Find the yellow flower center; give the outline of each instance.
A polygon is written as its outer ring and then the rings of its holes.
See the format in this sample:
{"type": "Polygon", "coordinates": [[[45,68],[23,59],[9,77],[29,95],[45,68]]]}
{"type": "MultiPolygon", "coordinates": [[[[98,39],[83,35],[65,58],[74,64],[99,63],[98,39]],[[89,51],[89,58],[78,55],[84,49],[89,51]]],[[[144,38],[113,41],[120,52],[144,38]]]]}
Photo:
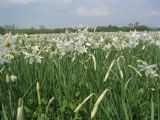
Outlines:
{"type": "Polygon", "coordinates": [[[10,48],[11,46],[11,44],[8,40],[4,45],[5,47],[10,48]]]}

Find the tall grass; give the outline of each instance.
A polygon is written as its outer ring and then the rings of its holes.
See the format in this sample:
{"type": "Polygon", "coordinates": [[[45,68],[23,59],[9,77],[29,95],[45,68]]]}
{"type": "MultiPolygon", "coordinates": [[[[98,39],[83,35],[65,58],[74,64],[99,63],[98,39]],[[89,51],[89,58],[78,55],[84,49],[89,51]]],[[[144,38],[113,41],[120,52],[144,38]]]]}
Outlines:
{"type": "Polygon", "coordinates": [[[140,73],[137,67],[137,60],[142,60],[152,64],[158,64],[158,75],[160,72],[160,48],[151,44],[147,44],[145,48],[142,49],[145,43],[141,43],[135,48],[126,48],[118,50],[114,47],[109,50],[103,50],[100,48],[88,48],[88,52],[92,54],[85,53],[77,55],[77,53],[73,61],[73,54],[67,54],[61,57],[56,54],[51,55],[42,52],[43,58],[41,64],[37,63],[29,64],[23,55],[16,55],[12,63],[0,65],[1,70],[4,69],[0,74],[0,103],[2,107],[0,114],[2,120],[15,120],[13,119],[21,120],[25,119],[52,120],[88,120],[93,119],[98,120],[147,120],[149,119],[156,120],[160,119],[160,112],[159,99],[160,77],[154,78],[144,76],[144,72],[140,73]],[[6,75],[13,75],[17,76],[17,80],[6,82],[6,75]],[[94,104],[101,94],[103,94],[103,101],[102,99],[98,102],[98,106],[94,104]],[[78,112],[74,112],[78,105],[82,105],[78,108],[78,112]],[[92,110],[94,106],[96,106],[96,114],[92,110]],[[84,100],[90,95],[94,95],[88,98],[84,103],[84,100]],[[109,90],[105,96],[104,94],[106,93],[105,89],[109,90]]]}

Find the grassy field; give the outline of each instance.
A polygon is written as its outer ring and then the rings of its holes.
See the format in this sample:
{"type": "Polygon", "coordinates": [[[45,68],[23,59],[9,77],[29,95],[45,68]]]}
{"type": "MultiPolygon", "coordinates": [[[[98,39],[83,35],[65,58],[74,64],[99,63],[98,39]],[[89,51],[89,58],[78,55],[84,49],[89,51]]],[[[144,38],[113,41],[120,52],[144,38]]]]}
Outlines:
{"type": "Polygon", "coordinates": [[[155,120],[160,119],[160,48],[160,32],[129,32],[91,33],[87,32],[87,28],[79,31],[76,33],[71,33],[67,32],[63,34],[20,35],[15,35],[7,34],[3,36],[0,36],[0,105],[0,116],[1,120],[84,120],[155,120]]]}

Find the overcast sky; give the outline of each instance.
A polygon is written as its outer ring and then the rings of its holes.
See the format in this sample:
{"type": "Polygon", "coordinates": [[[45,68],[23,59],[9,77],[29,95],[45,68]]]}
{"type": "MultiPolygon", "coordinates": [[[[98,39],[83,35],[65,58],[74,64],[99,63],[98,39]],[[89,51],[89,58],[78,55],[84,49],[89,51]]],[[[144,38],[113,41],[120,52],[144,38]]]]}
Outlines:
{"type": "Polygon", "coordinates": [[[143,24],[151,26],[160,26],[160,0],[0,0],[0,25],[10,24],[14,24],[19,27],[32,27],[30,26],[38,27],[39,25],[43,25],[47,27],[72,27],[83,25],[85,25],[93,27],[103,25],[120,25],[118,26],[126,25],[129,23],[133,23],[137,21],[143,24]]]}

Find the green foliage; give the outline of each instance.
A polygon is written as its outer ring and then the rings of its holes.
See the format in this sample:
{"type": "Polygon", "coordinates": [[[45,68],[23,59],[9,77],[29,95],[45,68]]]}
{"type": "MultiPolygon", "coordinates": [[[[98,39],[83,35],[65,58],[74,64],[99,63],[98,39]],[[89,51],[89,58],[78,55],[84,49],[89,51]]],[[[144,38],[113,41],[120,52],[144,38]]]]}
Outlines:
{"type": "Polygon", "coordinates": [[[5,34],[5,30],[4,27],[0,26],[0,34],[4,35],[5,34]]]}
{"type": "MultiPolygon", "coordinates": [[[[12,25],[6,25],[3,27],[4,26],[0,26],[0,34],[5,34],[7,32],[12,32],[12,34],[17,34],[17,33],[21,34],[25,33],[26,34],[43,34],[60,33],[65,33],[66,29],[70,32],[76,32],[79,30],[76,28],[62,28],[48,29],[42,26],[41,25],[39,29],[37,29],[32,27],[30,28],[18,29],[18,28],[14,26],[14,24],[12,25]]],[[[133,30],[142,31],[156,31],[160,30],[160,28],[151,28],[145,25],[142,25],[137,22],[133,24],[131,23],[127,25],[129,26],[124,26],[122,27],[110,25],[106,26],[99,26],[96,28],[96,32],[111,32],[124,31],[128,32],[126,31],[135,31],[133,30]]],[[[90,32],[94,32],[95,29],[93,28],[88,28],[89,33],[90,32]]]]}
{"type": "MultiPolygon", "coordinates": [[[[65,55],[60,58],[58,55],[53,55],[51,58],[50,54],[42,54],[44,58],[41,64],[36,63],[28,64],[28,62],[23,55],[17,55],[13,61],[9,64],[0,65],[0,70],[4,68],[3,72],[0,72],[0,101],[2,108],[0,111],[1,120],[13,120],[15,119],[20,120],[24,119],[28,120],[32,119],[37,120],[90,120],[90,114],[97,99],[106,88],[109,90],[99,105],[95,117],[92,119],[99,120],[145,120],[152,119],[158,120],[160,107],[159,105],[160,87],[160,83],[159,78],[154,78],[146,77],[143,73],[141,77],[133,68],[137,66],[137,60],[143,60],[148,62],[157,64],[160,70],[160,48],[154,45],[146,44],[146,48],[141,42],[136,48],[126,48],[119,50],[113,47],[112,47],[110,51],[105,51],[99,48],[89,49],[87,50],[92,53],[92,55],[87,53],[76,55],[73,61],[73,55],[65,55]],[[91,93],[95,93],[95,95],[85,103],[81,109],[76,114],[74,111],[79,104],[91,93]],[[13,82],[6,82],[6,74],[13,74],[17,76],[17,80],[13,82]],[[109,68],[110,70],[108,77],[103,81],[108,70],[109,68]],[[114,65],[110,69],[110,64],[115,61],[114,65]],[[128,66],[132,66],[132,68],[128,66]]],[[[27,41],[24,41],[23,46],[27,45],[27,41]]],[[[47,41],[43,43],[46,44],[47,41]]]]}

